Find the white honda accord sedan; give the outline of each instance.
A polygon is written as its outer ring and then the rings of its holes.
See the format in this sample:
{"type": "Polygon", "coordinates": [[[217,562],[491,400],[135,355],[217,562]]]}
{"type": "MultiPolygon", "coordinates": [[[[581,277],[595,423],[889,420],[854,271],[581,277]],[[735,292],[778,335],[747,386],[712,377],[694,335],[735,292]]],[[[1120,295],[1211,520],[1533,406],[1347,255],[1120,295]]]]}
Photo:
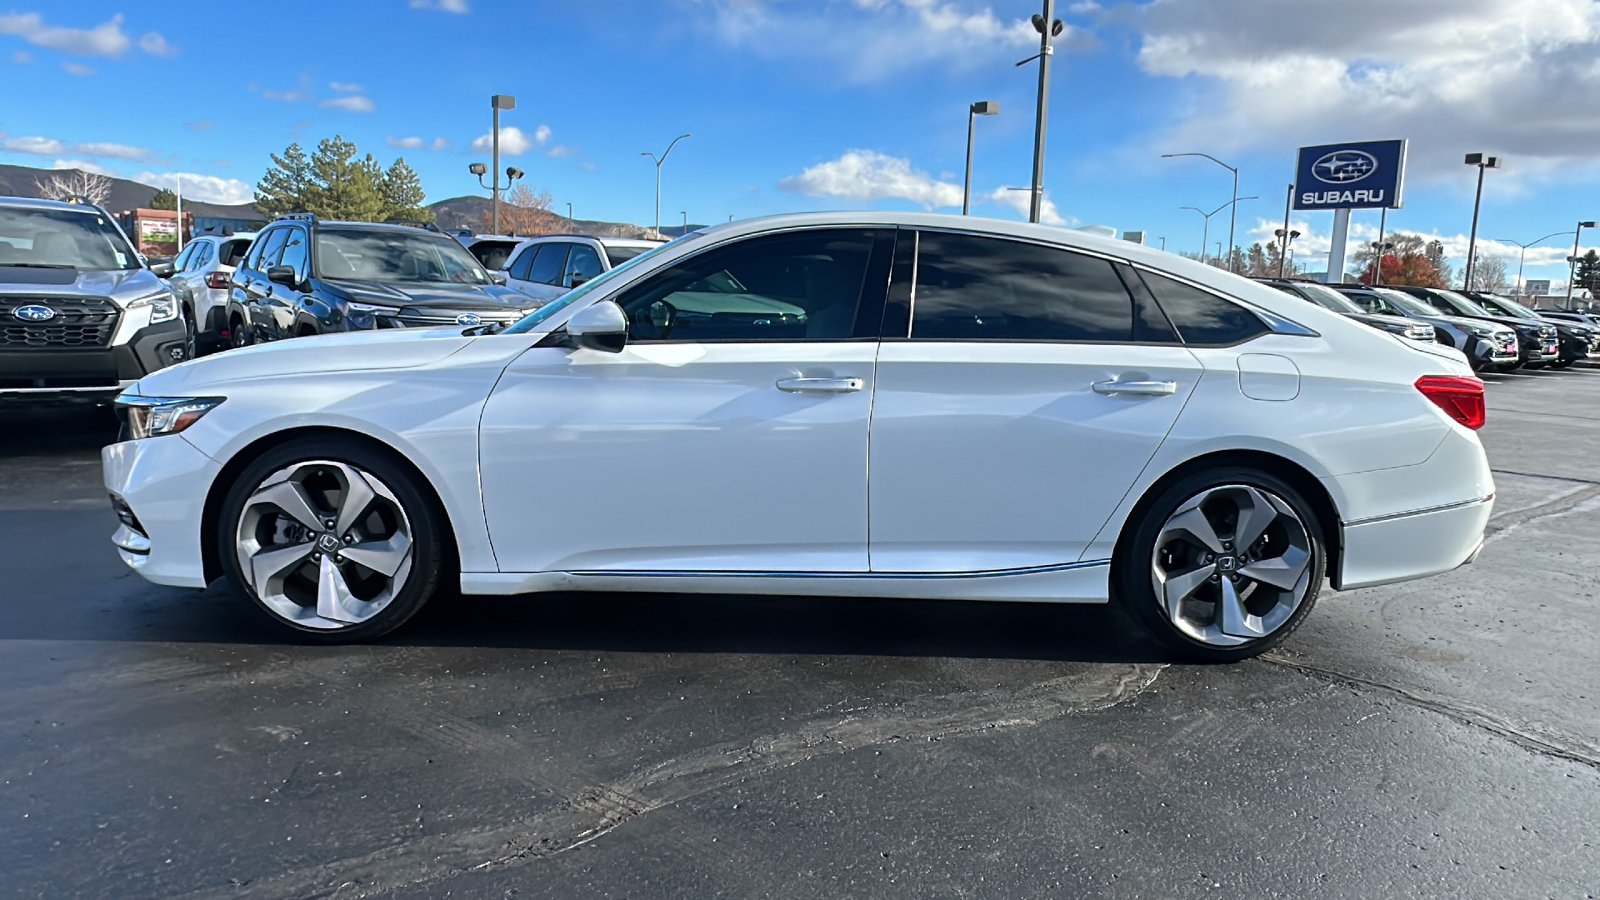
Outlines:
{"type": "Polygon", "coordinates": [[[795,214],[719,226],[681,238],[605,273],[503,330],[426,329],[333,335],[238,350],[165,369],[141,380],[119,398],[123,439],[104,450],[105,479],[122,524],[113,539],[126,563],[154,583],[199,588],[225,577],[274,621],[315,641],[368,640],[402,624],[449,581],[467,595],[596,590],[832,595],[1120,604],[1156,638],[1192,657],[1226,661],[1258,655],[1297,628],[1325,584],[1352,589],[1442,573],[1471,560],[1480,548],[1495,489],[1476,430],[1484,420],[1483,387],[1457,351],[1397,338],[1220,270],[1135,245],[1052,228],[920,213],[795,214]]]}

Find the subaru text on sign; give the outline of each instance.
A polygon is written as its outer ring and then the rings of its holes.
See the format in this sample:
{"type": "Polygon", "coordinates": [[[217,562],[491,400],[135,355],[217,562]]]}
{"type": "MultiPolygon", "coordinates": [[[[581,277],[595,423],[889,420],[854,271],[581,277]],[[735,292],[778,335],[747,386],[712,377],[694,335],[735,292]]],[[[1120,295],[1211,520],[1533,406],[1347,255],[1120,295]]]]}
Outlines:
{"type": "Polygon", "coordinates": [[[1299,150],[1293,207],[1298,210],[1329,210],[1343,208],[1401,208],[1407,140],[1388,140],[1303,147],[1299,150]]]}

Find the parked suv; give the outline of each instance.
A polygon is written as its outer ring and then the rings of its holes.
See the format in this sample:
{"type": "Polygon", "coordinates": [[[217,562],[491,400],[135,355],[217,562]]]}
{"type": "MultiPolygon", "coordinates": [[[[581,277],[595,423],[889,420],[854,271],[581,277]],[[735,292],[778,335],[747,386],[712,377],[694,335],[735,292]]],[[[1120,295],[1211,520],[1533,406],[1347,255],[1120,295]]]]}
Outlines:
{"type": "Polygon", "coordinates": [[[1399,316],[1367,312],[1348,298],[1324,284],[1290,279],[1260,278],[1255,279],[1274,288],[1309,301],[1378,329],[1407,339],[1428,342],[1437,342],[1449,345],[1450,341],[1441,339],[1434,327],[1427,323],[1399,316]]]}
{"type": "Polygon", "coordinates": [[[1521,365],[1517,333],[1512,328],[1492,322],[1441,314],[1437,310],[1408,294],[1393,289],[1360,285],[1329,285],[1368,313],[1404,317],[1431,325],[1439,336],[1466,356],[1474,371],[1508,371],[1521,365]]]}
{"type": "Polygon", "coordinates": [[[1553,324],[1557,330],[1559,339],[1559,358],[1549,363],[1550,368],[1567,368],[1577,361],[1600,355],[1600,330],[1583,323],[1547,318],[1516,302],[1492,293],[1464,291],[1463,294],[1490,312],[1527,321],[1553,324]]]}
{"type": "Polygon", "coordinates": [[[292,214],[280,217],[259,234],[231,279],[228,304],[228,328],[233,345],[333,332],[417,326],[509,324],[541,304],[504,286],[453,238],[437,232],[404,225],[323,221],[310,214],[292,214]]]}
{"type": "Polygon", "coordinates": [[[182,308],[160,276],[172,274],[170,265],[148,267],[107,210],[91,205],[0,196],[0,398],[109,397],[149,373],[190,357],[188,330],[182,308]]]}
{"type": "Polygon", "coordinates": [[[1525,368],[1540,368],[1560,358],[1558,331],[1552,323],[1532,321],[1494,314],[1457,292],[1435,288],[1393,285],[1391,289],[1408,294],[1444,314],[1495,322],[1509,326],[1517,332],[1519,340],[1519,361],[1525,368]]]}
{"type": "Polygon", "coordinates": [[[173,262],[177,272],[167,280],[183,305],[192,312],[196,327],[195,355],[227,346],[229,339],[227,308],[229,288],[232,274],[245,255],[256,235],[253,231],[226,235],[204,235],[194,238],[173,262]]]}
{"type": "Polygon", "coordinates": [[[662,245],[659,241],[631,239],[601,238],[583,235],[554,235],[529,239],[522,242],[509,258],[505,270],[508,277],[508,285],[529,296],[542,300],[549,300],[618,265],[662,245]]]}

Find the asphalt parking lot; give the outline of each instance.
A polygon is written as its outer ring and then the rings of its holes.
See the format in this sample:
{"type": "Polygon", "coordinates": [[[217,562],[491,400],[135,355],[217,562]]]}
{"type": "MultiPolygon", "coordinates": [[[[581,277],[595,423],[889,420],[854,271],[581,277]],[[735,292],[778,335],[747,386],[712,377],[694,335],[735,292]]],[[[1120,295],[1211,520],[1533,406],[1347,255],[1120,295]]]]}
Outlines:
{"type": "Polygon", "coordinates": [[[1303,629],[1269,657],[1232,667],[1173,664],[1110,609],[891,601],[582,595],[441,602],[379,645],[325,648],[288,644],[220,585],[201,593],[151,586],[122,566],[107,539],[116,524],[99,483],[98,448],[112,433],[100,415],[0,412],[0,861],[0,893],[24,897],[1201,897],[1600,897],[1600,368],[1490,376],[1487,443],[1499,493],[1488,545],[1476,564],[1429,581],[1325,596],[1303,629]]]}

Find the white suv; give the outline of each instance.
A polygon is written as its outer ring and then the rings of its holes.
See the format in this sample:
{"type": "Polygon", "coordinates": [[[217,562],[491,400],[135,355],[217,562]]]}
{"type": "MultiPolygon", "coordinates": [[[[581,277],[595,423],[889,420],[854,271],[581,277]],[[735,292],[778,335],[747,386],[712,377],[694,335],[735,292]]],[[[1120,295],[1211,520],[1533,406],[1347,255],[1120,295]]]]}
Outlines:
{"type": "Polygon", "coordinates": [[[509,286],[534,298],[549,300],[618,265],[662,245],[659,241],[595,237],[582,235],[556,235],[528,239],[519,244],[507,260],[505,268],[509,286]]]}
{"type": "Polygon", "coordinates": [[[229,235],[203,235],[195,237],[174,261],[176,273],[168,280],[175,292],[195,314],[197,350],[201,352],[229,346],[227,308],[230,279],[236,267],[245,255],[255,237],[255,232],[242,232],[229,235]]]}

